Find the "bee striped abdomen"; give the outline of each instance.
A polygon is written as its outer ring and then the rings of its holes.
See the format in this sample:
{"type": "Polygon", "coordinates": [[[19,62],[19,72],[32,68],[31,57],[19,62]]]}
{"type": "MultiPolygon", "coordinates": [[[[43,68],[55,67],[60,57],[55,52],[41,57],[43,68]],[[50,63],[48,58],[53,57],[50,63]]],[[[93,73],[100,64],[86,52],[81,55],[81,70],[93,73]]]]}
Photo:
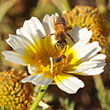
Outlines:
{"type": "Polygon", "coordinates": [[[64,18],[62,17],[60,17],[60,19],[59,17],[55,23],[55,29],[56,31],[62,29],[60,30],[64,30],[65,32],[66,28],[66,22],[64,18]]]}

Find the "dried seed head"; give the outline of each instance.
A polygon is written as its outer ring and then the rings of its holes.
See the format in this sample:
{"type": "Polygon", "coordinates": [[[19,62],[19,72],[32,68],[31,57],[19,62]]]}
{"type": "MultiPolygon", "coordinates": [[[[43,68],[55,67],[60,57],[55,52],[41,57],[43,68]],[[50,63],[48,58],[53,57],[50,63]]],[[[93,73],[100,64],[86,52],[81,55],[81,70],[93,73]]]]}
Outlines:
{"type": "Polygon", "coordinates": [[[8,109],[11,107],[13,109],[22,110],[26,110],[30,108],[32,100],[31,95],[32,97],[33,91],[33,85],[29,83],[27,83],[23,84],[21,81],[23,78],[27,76],[27,72],[25,71],[19,71],[19,72],[14,69],[9,70],[11,71],[6,71],[0,72],[0,106],[4,106],[7,110],[8,109]]]}
{"type": "Polygon", "coordinates": [[[89,29],[87,30],[92,30],[93,34],[91,39],[90,42],[97,41],[98,41],[100,45],[102,48],[101,53],[105,53],[106,43],[107,45],[107,40],[109,32],[108,27],[107,29],[107,24],[104,18],[103,17],[96,8],[91,7],[87,6],[75,6],[77,7],[73,8],[73,10],[67,13],[66,12],[68,22],[68,26],[71,26],[73,29],[75,26],[79,26],[81,28],[86,27],[89,29]]]}

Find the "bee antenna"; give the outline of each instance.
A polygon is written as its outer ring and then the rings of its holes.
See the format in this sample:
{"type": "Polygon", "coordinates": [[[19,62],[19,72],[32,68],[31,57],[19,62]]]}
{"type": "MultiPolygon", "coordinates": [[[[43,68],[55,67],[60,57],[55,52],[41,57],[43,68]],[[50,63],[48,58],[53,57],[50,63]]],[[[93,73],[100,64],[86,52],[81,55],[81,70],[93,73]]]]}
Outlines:
{"type": "Polygon", "coordinates": [[[49,34],[45,37],[43,38],[49,37],[55,34],[56,33],[52,33],[50,34],[49,34]]]}

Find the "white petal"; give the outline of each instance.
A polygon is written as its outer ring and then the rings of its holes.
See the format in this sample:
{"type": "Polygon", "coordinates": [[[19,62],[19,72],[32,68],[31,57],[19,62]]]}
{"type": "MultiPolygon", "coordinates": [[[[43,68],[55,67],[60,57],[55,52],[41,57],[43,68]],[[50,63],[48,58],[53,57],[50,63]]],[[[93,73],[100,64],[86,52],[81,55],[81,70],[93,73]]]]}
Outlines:
{"type": "Polygon", "coordinates": [[[85,45],[87,46],[83,46],[85,47],[83,48],[78,52],[78,56],[81,60],[82,61],[86,60],[90,58],[96,54],[101,50],[101,47],[99,45],[99,41],[98,43],[97,41],[92,43],[85,45]]]}
{"type": "MultiPolygon", "coordinates": [[[[80,29],[79,26],[76,26],[72,31],[68,30],[67,29],[67,33],[71,36],[75,43],[79,41],[75,40],[78,38],[75,38],[76,32],[77,34],[80,29]]],[[[73,42],[69,36],[67,38],[68,43],[71,45],[73,45],[73,42]]]]}
{"type": "Polygon", "coordinates": [[[43,20],[43,23],[42,23],[44,27],[46,34],[47,35],[55,33],[55,28],[54,30],[55,23],[59,16],[56,12],[54,16],[54,13],[52,16],[46,15],[45,16],[43,20]]]}
{"type": "Polygon", "coordinates": [[[31,21],[33,21],[33,25],[35,26],[36,30],[40,30],[43,35],[45,36],[46,34],[43,26],[39,20],[40,19],[35,18],[37,17],[33,17],[32,16],[31,21]]]}
{"type": "MultiPolygon", "coordinates": [[[[89,32],[88,29],[86,27],[81,29],[75,34],[74,38],[75,42],[84,41],[86,42],[84,43],[88,43],[92,35],[92,31],[90,30],[89,32]]],[[[78,29],[77,28],[77,30],[78,30],[78,29]]]]}
{"type": "Polygon", "coordinates": [[[55,28],[54,30],[55,23],[59,17],[59,16],[56,12],[55,15],[53,13],[51,17],[50,15],[50,23],[51,29],[51,33],[55,33],[55,28]]]}
{"type": "Polygon", "coordinates": [[[106,57],[106,55],[102,54],[97,54],[91,58],[90,57],[90,61],[94,61],[103,60],[104,61],[106,57]]]}
{"type": "Polygon", "coordinates": [[[75,40],[79,38],[75,38],[75,36],[78,32],[80,30],[79,26],[76,26],[72,31],[68,30],[67,29],[68,34],[70,34],[73,38],[75,42],[78,42],[80,40],[75,40]]]}
{"type": "Polygon", "coordinates": [[[33,17],[29,20],[27,20],[25,21],[23,27],[25,31],[26,29],[26,32],[33,36],[37,35],[36,34],[36,31],[39,30],[45,37],[45,32],[43,27],[41,23],[36,17],[33,17]]]}
{"type": "Polygon", "coordinates": [[[36,49],[32,43],[27,39],[25,39],[25,40],[18,36],[14,35],[10,35],[12,34],[8,35],[10,36],[10,38],[6,40],[9,45],[16,51],[20,54],[23,55],[27,49],[29,52],[30,53],[36,53],[36,49]]]}
{"type": "Polygon", "coordinates": [[[33,37],[28,33],[26,32],[25,28],[22,27],[22,28],[16,30],[16,34],[21,37],[22,37],[23,40],[27,39],[34,44],[35,44],[34,41],[33,37]]]}
{"type": "MultiPolygon", "coordinates": [[[[43,22],[44,24],[44,28],[43,26],[39,20],[37,18],[33,17],[29,20],[26,20],[24,23],[23,27],[19,29],[18,28],[16,32],[17,34],[17,35],[21,37],[21,39],[25,41],[25,39],[27,39],[32,43],[35,45],[37,45],[38,49],[40,46],[41,48],[44,43],[42,41],[44,40],[41,40],[43,36],[44,38],[46,35],[47,33],[47,35],[52,33],[55,32],[54,28],[51,26],[53,25],[55,21],[58,16],[58,14],[56,14],[49,17],[50,16],[46,15],[43,21],[45,22],[43,22]],[[45,31],[44,29],[45,27],[45,31]],[[46,34],[45,32],[46,30],[46,34]]],[[[49,40],[50,42],[50,39],[49,40]]]]}
{"type": "Polygon", "coordinates": [[[26,62],[25,63],[23,59],[20,58],[22,57],[18,54],[14,52],[8,51],[3,51],[2,54],[5,55],[5,59],[9,61],[14,63],[23,65],[27,65],[26,62]]]}
{"type": "Polygon", "coordinates": [[[23,27],[19,29],[16,31],[17,35],[23,36],[27,38],[29,40],[34,44],[34,41],[36,41],[38,37],[40,37],[41,40],[43,36],[44,38],[45,34],[46,36],[44,28],[40,21],[35,17],[33,17],[29,20],[26,20],[24,23],[23,27]],[[38,34],[41,36],[37,36],[38,34]]]}
{"type": "Polygon", "coordinates": [[[28,67],[28,71],[31,75],[32,74],[37,72],[37,67],[33,64],[29,64],[28,67]]]}
{"type": "Polygon", "coordinates": [[[37,44],[40,39],[43,39],[41,38],[47,36],[45,35],[47,34],[55,32],[54,27],[51,26],[54,26],[54,23],[59,16],[57,13],[56,14],[49,17],[49,15],[47,15],[43,18],[45,19],[43,20],[45,25],[44,27],[43,28],[43,26],[39,20],[35,17],[33,17],[29,20],[26,20],[24,23],[23,27],[19,29],[18,28],[16,32],[21,38],[21,39],[25,41],[25,39],[29,39],[27,40],[31,41],[31,43],[35,44],[36,43],[37,44]],[[50,30],[50,32],[47,32],[48,31],[50,30]],[[45,34],[45,31],[46,29],[46,32],[45,34]],[[44,28],[45,27],[45,30],[44,30],[44,28]]]}
{"type": "Polygon", "coordinates": [[[50,83],[54,80],[53,79],[45,78],[38,78],[40,79],[36,79],[32,81],[33,84],[38,85],[44,86],[47,85],[52,84],[50,83]]]}
{"type": "Polygon", "coordinates": [[[84,70],[92,69],[93,68],[97,68],[103,66],[104,66],[107,64],[103,62],[105,61],[103,60],[96,61],[92,60],[94,61],[89,60],[91,61],[86,61],[80,64],[79,67],[80,68],[87,68],[84,70]]]}
{"type": "Polygon", "coordinates": [[[72,47],[75,48],[76,48],[80,50],[82,48],[88,43],[92,35],[92,31],[88,31],[87,28],[83,28],[81,29],[75,34],[74,39],[74,41],[77,43],[72,47]]]}
{"type": "Polygon", "coordinates": [[[57,20],[59,18],[59,14],[57,13],[55,13],[55,19],[57,20]]]}
{"type": "MultiPolygon", "coordinates": [[[[76,75],[80,74],[79,75],[92,75],[88,73],[89,74],[85,74],[85,70],[86,71],[93,69],[101,68],[102,66],[102,68],[106,65],[103,60],[99,61],[101,60],[97,61],[86,61],[75,67],[74,65],[73,68],[69,68],[69,70],[63,72],[78,74],[76,75]],[[84,74],[83,73],[84,71],[84,74]]],[[[94,74],[94,73],[93,72],[93,74],[94,74]]]]}
{"type": "Polygon", "coordinates": [[[40,86],[48,85],[54,80],[52,79],[45,78],[43,77],[42,79],[43,74],[42,73],[38,73],[40,74],[32,75],[27,77],[22,80],[23,83],[30,82],[34,84],[35,85],[42,85],[40,86]]]}
{"type": "Polygon", "coordinates": [[[83,71],[82,75],[96,75],[100,74],[105,70],[103,68],[105,67],[104,66],[97,68],[89,69],[85,71],[83,71]]]}
{"type": "Polygon", "coordinates": [[[73,66],[72,68],[68,68],[70,69],[64,72],[71,73],[76,73],[81,72],[85,70],[90,69],[97,66],[96,62],[94,62],[86,61],[86,62],[79,64],[81,65],[73,66]]]}
{"type": "Polygon", "coordinates": [[[36,79],[39,80],[39,78],[40,78],[44,75],[42,74],[37,74],[35,75],[31,75],[27,77],[22,80],[23,83],[30,82],[31,82],[36,79]]]}
{"type": "Polygon", "coordinates": [[[64,91],[70,94],[76,93],[79,88],[83,88],[84,87],[84,83],[79,79],[73,76],[64,74],[65,75],[58,75],[55,77],[55,81],[58,87],[64,91]],[[66,77],[66,78],[65,79],[65,77],[66,77]]]}
{"type": "Polygon", "coordinates": [[[45,16],[42,23],[44,27],[46,34],[47,35],[51,34],[51,30],[50,21],[50,16],[48,14],[46,15],[45,16]]]}

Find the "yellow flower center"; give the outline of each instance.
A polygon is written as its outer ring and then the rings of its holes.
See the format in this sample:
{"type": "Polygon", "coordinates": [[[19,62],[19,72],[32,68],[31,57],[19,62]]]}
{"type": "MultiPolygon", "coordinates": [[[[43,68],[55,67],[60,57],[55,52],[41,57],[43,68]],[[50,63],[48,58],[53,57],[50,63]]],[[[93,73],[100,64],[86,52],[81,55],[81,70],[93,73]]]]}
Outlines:
{"type": "Polygon", "coordinates": [[[61,57],[63,50],[61,50],[57,48],[56,49],[53,45],[53,47],[49,48],[51,49],[47,48],[46,50],[44,49],[38,52],[36,56],[36,59],[34,61],[34,65],[35,63],[38,68],[36,69],[38,69],[38,73],[44,73],[44,78],[45,76],[48,77],[53,77],[58,74],[61,73],[61,72],[67,63],[67,59],[66,58],[62,58],[62,60],[58,62],[55,62],[55,60],[59,57],[61,57]],[[50,56],[52,58],[53,62],[53,69],[51,74],[51,68],[52,64],[51,66],[50,56]]]}
{"type": "Polygon", "coordinates": [[[37,72],[35,73],[33,73],[33,75],[41,73],[43,73],[43,77],[51,78],[55,78],[53,77],[59,74],[62,74],[68,67],[69,66],[70,66],[71,61],[73,58],[73,56],[75,60],[76,58],[76,54],[75,56],[73,51],[73,54],[70,54],[70,51],[68,54],[69,47],[67,44],[67,48],[65,52],[64,51],[64,50],[59,49],[61,48],[55,47],[52,43],[50,46],[50,43],[48,47],[48,44],[46,48],[44,43],[43,46],[40,48],[35,50],[37,51],[34,54],[33,52],[31,56],[30,60],[31,58],[31,63],[36,66],[37,70],[37,72]],[[63,58],[58,62],[56,62],[54,61],[60,57],[61,57],[63,58]],[[64,53],[65,57],[62,57],[62,56],[64,53]],[[52,62],[51,61],[50,58],[52,58],[52,62]],[[54,63],[52,64],[50,63],[54,63]]]}

